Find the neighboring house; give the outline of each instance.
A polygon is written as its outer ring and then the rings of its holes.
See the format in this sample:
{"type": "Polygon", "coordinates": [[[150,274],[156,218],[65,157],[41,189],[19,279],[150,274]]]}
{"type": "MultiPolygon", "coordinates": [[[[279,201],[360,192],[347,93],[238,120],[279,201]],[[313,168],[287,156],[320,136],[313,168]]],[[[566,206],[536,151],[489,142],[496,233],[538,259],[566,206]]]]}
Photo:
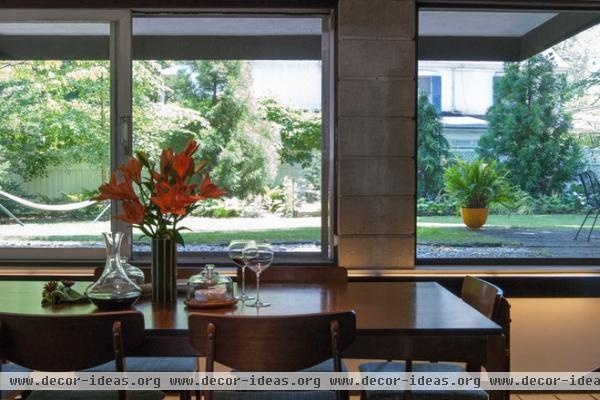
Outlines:
{"type": "MultiPolygon", "coordinates": [[[[485,119],[485,114],[494,101],[494,82],[503,75],[503,62],[455,61],[419,61],[418,91],[427,93],[430,101],[442,116],[445,135],[453,151],[463,153],[473,153],[478,145],[479,139],[486,131],[488,123],[485,119]]],[[[568,66],[556,53],[552,53],[557,65],[557,71],[565,70],[568,66]]]]}

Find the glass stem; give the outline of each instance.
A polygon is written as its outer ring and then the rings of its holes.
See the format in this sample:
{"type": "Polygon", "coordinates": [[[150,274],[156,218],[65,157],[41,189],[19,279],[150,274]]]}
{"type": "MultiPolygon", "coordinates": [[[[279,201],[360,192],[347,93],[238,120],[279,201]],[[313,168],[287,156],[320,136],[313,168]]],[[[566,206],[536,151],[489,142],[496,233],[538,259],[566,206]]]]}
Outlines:
{"type": "Polygon", "coordinates": [[[245,293],[246,295],[245,288],[245,274],[246,266],[245,264],[242,268],[242,298],[245,298],[245,293]]]}
{"type": "Polygon", "coordinates": [[[259,271],[256,275],[256,290],[257,288],[256,297],[256,304],[260,304],[260,273],[259,271]]]}

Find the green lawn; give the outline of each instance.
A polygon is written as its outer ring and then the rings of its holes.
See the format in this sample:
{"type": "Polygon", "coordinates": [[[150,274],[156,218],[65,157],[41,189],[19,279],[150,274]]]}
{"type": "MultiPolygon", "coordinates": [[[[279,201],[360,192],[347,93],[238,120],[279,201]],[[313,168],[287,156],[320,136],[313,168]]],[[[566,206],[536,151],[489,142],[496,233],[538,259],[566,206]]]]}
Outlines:
{"type": "MultiPolygon", "coordinates": [[[[459,216],[417,217],[417,240],[419,244],[469,245],[492,245],[502,246],[519,244],[519,240],[511,240],[494,236],[490,232],[486,233],[486,228],[523,228],[545,230],[557,230],[578,229],[585,216],[575,214],[571,215],[491,215],[483,229],[478,231],[467,230],[459,216]],[[428,224],[436,224],[429,227],[428,224]]],[[[592,223],[589,218],[588,224],[592,223]]]]}
{"type": "MultiPolygon", "coordinates": [[[[321,231],[319,227],[308,227],[306,228],[271,229],[256,231],[228,231],[206,232],[201,233],[195,232],[182,232],[185,241],[190,244],[194,243],[211,244],[226,244],[233,239],[252,239],[260,241],[279,242],[301,242],[320,241],[321,231]]],[[[70,241],[97,242],[100,238],[96,235],[74,235],[72,236],[34,236],[22,237],[18,239],[33,241],[70,241]]],[[[140,239],[140,235],[134,235],[134,240],[149,240],[146,238],[140,239]]]]}
{"type": "MultiPolygon", "coordinates": [[[[565,215],[559,214],[552,215],[491,215],[488,219],[486,226],[530,228],[577,229],[586,215],[572,214],[565,215]]],[[[462,224],[462,219],[458,216],[436,216],[434,217],[417,217],[417,223],[437,223],[462,224]]]]}
{"type": "Polygon", "coordinates": [[[517,243],[493,237],[480,231],[472,231],[462,227],[417,227],[417,239],[419,244],[440,244],[463,245],[495,245],[500,246],[504,245],[517,244],[517,243]]]}

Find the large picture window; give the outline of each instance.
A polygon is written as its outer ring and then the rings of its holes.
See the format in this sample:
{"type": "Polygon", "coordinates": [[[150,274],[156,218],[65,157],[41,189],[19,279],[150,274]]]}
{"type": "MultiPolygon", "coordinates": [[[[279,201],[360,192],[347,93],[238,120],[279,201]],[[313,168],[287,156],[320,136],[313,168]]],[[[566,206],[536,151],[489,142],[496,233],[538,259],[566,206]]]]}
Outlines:
{"type": "Polygon", "coordinates": [[[120,44],[110,38],[126,31],[126,13],[113,11],[84,16],[78,12],[54,13],[6,11],[0,17],[0,94],[3,100],[0,108],[0,252],[3,258],[96,258],[102,255],[101,232],[111,230],[111,203],[89,201],[100,183],[110,175],[117,150],[111,147],[111,138],[116,136],[117,102],[113,100],[117,85],[115,65],[120,44]]]}
{"type": "MultiPolygon", "coordinates": [[[[129,14],[123,26],[129,29],[116,36],[117,22],[81,22],[86,11],[80,11],[72,22],[54,22],[55,14],[46,22],[29,23],[23,15],[15,20],[0,20],[0,92],[4,100],[0,106],[0,201],[0,252],[11,251],[18,257],[32,256],[31,249],[62,249],[61,259],[72,250],[74,256],[100,257],[102,253],[101,232],[111,230],[132,231],[128,225],[110,218],[118,212],[109,202],[91,203],[89,199],[120,162],[139,149],[156,158],[166,146],[179,151],[190,138],[200,142],[198,157],[207,161],[213,180],[228,192],[226,199],[209,201],[182,222],[188,229],[183,234],[187,246],[179,248],[181,255],[216,257],[217,253],[225,253],[229,240],[253,238],[271,243],[278,253],[329,256],[331,192],[329,105],[330,66],[328,33],[323,30],[327,16],[230,15],[226,16],[129,14]],[[131,103],[121,94],[131,91],[131,103]]],[[[148,238],[133,230],[123,252],[142,259],[150,251],[148,238]]],[[[44,11],[37,12],[35,20],[44,19],[44,11]]]]}
{"type": "Polygon", "coordinates": [[[477,11],[420,9],[419,18],[418,175],[417,259],[422,262],[512,262],[519,258],[525,263],[551,259],[576,262],[600,259],[600,232],[597,228],[599,185],[596,180],[600,173],[598,162],[600,116],[597,105],[600,93],[599,66],[600,56],[598,14],[572,12],[484,10],[477,11]],[[437,102],[423,87],[434,76],[441,77],[441,99],[437,102]]]}

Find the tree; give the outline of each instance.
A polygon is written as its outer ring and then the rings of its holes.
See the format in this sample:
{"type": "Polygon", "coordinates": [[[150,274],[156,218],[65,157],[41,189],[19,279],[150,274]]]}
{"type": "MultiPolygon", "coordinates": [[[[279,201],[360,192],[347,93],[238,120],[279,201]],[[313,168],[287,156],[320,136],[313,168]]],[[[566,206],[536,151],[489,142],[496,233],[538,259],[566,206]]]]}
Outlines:
{"type": "Polygon", "coordinates": [[[0,158],[10,164],[10,171],[26,180],[45,175],[48,167],[65,163],[89,163],[107,168],[109,156],[110,104],[108,62],[102,61],[6,61],[0,68],[0,95],[2,99],[0,107],[0,158]]]}
{"type": "Polygon", "coordinates": [[[418,100],[418,151],[417,158],[418,162],[417,171],[417,191],[418,197],[435,198],[440,192],[443,186],[444,169],[450,157],[448,142],[443,134],[443,127],[440,117],[435,108],[429,101],[426,93],[420,93],[418,100]]]}
{"type": "Polygon", "coordinates": [[[320,154],[322,139],[321,113],[315,112],[311,112],[299,109],[282,106],[272,99],[268,99],[261,102],[264,109],[264,118],[268,121],[275,124],[278,127],[281,144],[278,152],[282,163],[293,164],[299,164],[305,168],[309,168],[316,157],[320,160],[320,154]]]}
{"type": "Polygon", "coordinates": [[[564,75],[555,73],[555,65],[551,56],[537,55],[521,63],[507,63],[504,67],[504,75],[496,84],[496,102],[488,109],[487,116],[489,127],[487,133],[482,136],[479,143],[479,152],[482,157],[497,160],[509,171],[512,182],[533,196],[547,195],[563,191],[566,183],[572,180],[577,170],[582,165],[582,154],[576,142],[569,132],[571,128],[571,114],[566,111],[565,107],[572,93],[564,75]]]}
{"type": "MultiPolygon", "coordinates": [[[[208,162],[209,166],[213,171],[215,182],[226,189],[230,195],[241,198],[262,193],[272,173],[268,168],[269,160],[267,155],[270,146],[268,134],[253,117],[253,102],[249,90],[250,81],[249,64],[243,61],[190,61],[180,65],[179,71],[170,83],[172,90],[167,97],[167,102],[176,102],[199,113],[210,125],[209,129],[199,131],[195,137],[200,142],[199,156],[208,162]]],[[[185,133],[177,140],[181,145],[190,138],[191,133],[185,133]]]]}
{"type": "MultiPolygon", "coordinates": [[[[110,67],[108,61],[84,61],[78,60],[54,61],[24,60],[20,61],[7,61],[0,65],[0,94],[3,100],[0,105],[0,163],[8,164],[7,170],[26,181],[38,177],[44,177],[50,167],[62,165],[66,167],[79,163],[98,168],[106,180],[109,171],[110,145],[110,67]]],[[[134,147],[156,154],[172,136],[195,133],[202,129],[208,129],[208,123],[197,111],[159,101],[165,89],[164,77],[161,72],[161,65],[153,61],[137,61],[133,64],[134,80],[133,112],[134,116],[134,147]]],[[[1,178],[4,184],[8,183],[6,174],[2,174],[1,178]]]]}
{"type": "Polygon", "coordinates": [[[152,156],[158,156],[164,147],[174,147],[177,151],[182,150],[189,139],[197,139],[206,131],[210,130],[210,123],[199,111],[190,107],[182,101],[168,101],[163,99],[171,92],[168,85],[170,80],[162,71],[164,67],[169,66],[156,61],[139,60],[133,63],[133,102],[132,106],[133,118],[133,130],[134,148],[143,150],[152,156]]]}

